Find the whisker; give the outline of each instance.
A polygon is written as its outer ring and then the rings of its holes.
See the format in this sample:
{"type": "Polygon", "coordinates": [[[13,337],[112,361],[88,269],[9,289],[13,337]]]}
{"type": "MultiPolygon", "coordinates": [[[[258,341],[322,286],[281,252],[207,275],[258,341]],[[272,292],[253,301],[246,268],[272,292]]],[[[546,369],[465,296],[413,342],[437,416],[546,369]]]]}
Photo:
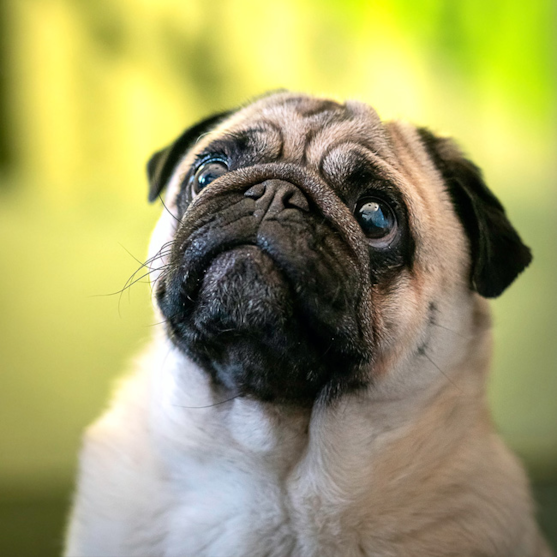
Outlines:
{"type": "Polygon", "coordinates": [[[165,269],[166,269],[167,265],[158,268],[154,268],[140,276],[140,277],[134,280],[126,286],[122,288],[123,289],[118,292],[115,293],[122,293],[126,290],[129,290],[132,286],[150,275],[150,273],[154,271],[154,272],[161,271],[165,269]]]}
{"type": "Polygon", "coordinates": [[[150,285],[151,294],[153,294],[153,290],[158,280],[164,276],[170,264],[166,263],[160,267],[152,268],[151,264],[154,260],[164,256],[160,253],[157,257],[152,257],[148,267],[149,270],[138,278],[133,279],[142,268],[147,266],[145,265],[140,266],[127,281],[122,290],[108,295],[119,294],[118,303],[118,313],[120,316],[120,305],[122,300],[122,296],[127,289],[128,293],[128,299],[131,295],[131,287],[139,282],[142,282],[144,278],[149,276],[153,272],[161,271],[158,277],[154,280],[145,281],[145,283],[150,285]]]}
{"type": "MultiPolygon", "coordinates": [[[[153,268],[149,266],[155,261],[170,254],[170,250],[166,252],[160,252],[155,255],[144,262],[140,266],[126,281],[122,289],[114,292],[103,294],[92,294],[87,297],[103,297],[116,295],[121,293],[127,289],[132,285],[135,284],[134,277],[140,272],[142,268],[149,268],[149,272],[154,271],[164,270],[168,265],[168,264],[158,268],[153,268]]],[[[141,276],[138,280],[140,280],[150,273],[147,273],[141,276]]],[[[130,252],[131,256],[135,258],[130,252]]],[[[122,247],[126,249],[123,245],[122,247]]]]}
{"type": "Polygon", "coordinates": [[[168,320],[166,319],[161,320],[163,321],[155,322],[151,323],[145,326],[149,327],[154,327],[168,323],[168,320]]]}
{"type": "Polygon", "coordinates": [[[158,196],[163,206],[168,213],[178,222],[180,222],[180,219],[173,214],[168,208],[164,202],[164,201],[161,195],[159,193],[159,196],[158,196]]]}
{"type": "MultiPolygon", "coordinates": [[[[164,268],[164,266],[157,269],[155,269],[151,266],[153,262],[167,255],[169,255],[170,251],[162,252],[164,251],[159,251],[157,254],[148,259],[143,263],[140,266],[127,280],[122,290],[115,293],[121,292],[128,288],[135,283],[134,280],[135,276],[143,269],[145,268],[149,269],[148,274],[152,271],[156,271],[160,270],[164,268]]],[[[147,275],[143,275],[143,277],[147,275]]]]}
{"type": "Polygon", "coordinates": [[[161,267],[155,268],[151,266],[155,259],[153,259],[148,265],[144,265],[136,270],[128,279],[124,285],[122,291],[128,288],[135,283],[134,279],[139,272],[147,267],[148,271],[144,274],[140,278],[147,276],[152,272],[161,270],[165,268],[168,264],[166,264],[161,267]]]}
{"type": "Polygon", "coordinates": [[[168,271],[171,266],[169,263],[158,269],[154,269],[154,271],[158,271],[159,270],[161,271],[157,277],[153,280],[150,281],[150,289],[152,295],[153,293],[155,288],[160,280],[164,280],[168,273],[168,271]]]}
{"type": "Polygon", "coordinates": [[[166,265],[155,269],[151,268],[148,271],[138,278],[130,282],[130,279],[133,279],[139,270],[134,273],[128,280],[125,285],[120,292],[120,296],[118,302],[118,310],[120,315],[121,298],[125,290],[128,290],[128,295],[130,295],[131,287],[140,282],[145,278],[149,276],[153,271],[163,271],[168,266],[166,265]]]}
{"type": "Polygon", "coordinates": [[[438,327],[448,331],[460,337],[466,339],[470,339],[474,337],[470,335],[464,335],[456,331],[445,326],[439,324],[435,322],[432,322],[431,324],[438,327]]]}
{"type": "Polygon", "coordinates": [[[122,243],[118,242],[118,246],[119,244],[121,248],[125,250],[127,254],[131,256],[135,261],[141,265],[143,265],[142,261],[133,255],[122,243]]]}
{"type": "MultiPolygon", "coordinates": [[[[150,266],[153,262],[169,254],[169,252],[159,252],[154,256],[153,256],[140,265],[140,266],[126,281],[122,290],[124,290],[128,287],[128,283],[132,282],[134,278],[142,269],[147,268],[151,271],[154,270],[161,270],[159,269],[154,269],[150,266]]],[[[121,292],[117,291],[116,293],[121,292]]]]}
{"type": "MultiPolygon", "coordinates": [[[[117,291],[109,293],[103,294],[96,294],[90,295],[87,297],[107,297],[116,295],[121,294],[132,286],[146,277],[151,273],[149,271],[138,278],[132,281],[132,282],[128,279],[125,286],[121,289],[117,291]]],[[[158,268],[152,269],[152,271],[161,271],[167,268],[167,264],[163,266],[158,268]]]]}
{"type": "Polygon", "coordinates": [[[461,388],[440,368],[427,354],[425,351],[421,354],[426,357],[443,376],[460,392],[462,393],[463,392],[461,388]]]}
{"type": "Polygon", "coordinates": [[[172,406],[188,409],[202,409],[211,408],[231,401],[241,396],[242,395],[238,394],[234,396],[225,400],[212,404],[203,406],[192,406],[174,405],[172,406]]]}

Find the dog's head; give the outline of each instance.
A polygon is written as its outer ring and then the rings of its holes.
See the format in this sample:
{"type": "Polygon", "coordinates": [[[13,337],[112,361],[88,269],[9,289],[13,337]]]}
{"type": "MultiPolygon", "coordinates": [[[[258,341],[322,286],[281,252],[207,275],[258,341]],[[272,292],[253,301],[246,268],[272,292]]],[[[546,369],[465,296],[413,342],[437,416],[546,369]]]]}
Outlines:
{"type": "Polygon", "coordinates": [[[530,262],[530,253],[508,221],[503,208],[485,185],[477,168],[464,158],[452,142],[401,122],[382,122],[371,108],[359,102],[338,102],[289,93],[276,93],[235,111],[216,115],[190,128],[169,147],[155,154],[148,163],[151,201],[167,186],[166,207],[153,239],[151,250],[156,299],[172,342],[211,376],[215,383],[239,394],[263,400],[305,404],[366,386],[401,362],[442,352],[444,361],[455,357],[442,338],[442,330],[461,329],[471,321],[477,299],[498,296],[530,262]]]}

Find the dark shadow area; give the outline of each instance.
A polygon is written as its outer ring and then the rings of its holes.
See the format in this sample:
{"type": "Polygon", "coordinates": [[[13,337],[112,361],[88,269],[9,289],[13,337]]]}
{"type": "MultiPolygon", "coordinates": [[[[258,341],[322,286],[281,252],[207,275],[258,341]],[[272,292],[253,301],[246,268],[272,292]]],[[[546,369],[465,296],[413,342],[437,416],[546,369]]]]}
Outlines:
{"type": "Polygon", "coordinates": [[[38,498],[27,498],[23,499],[0,497],[0,555],[4,557],[59,557],[62,553],[65,524],[70,504],[70,498],[69,493],[59,494],[54,493],[49,496],[45,496],[38,498]]]}
{"type": "Polygon", "coordinates": [[[538,504],[539,512],[539,521],[542,529],[553,551],[557,553],[557,482],[539,484],[534,486],[534,493],[538,504]]]}

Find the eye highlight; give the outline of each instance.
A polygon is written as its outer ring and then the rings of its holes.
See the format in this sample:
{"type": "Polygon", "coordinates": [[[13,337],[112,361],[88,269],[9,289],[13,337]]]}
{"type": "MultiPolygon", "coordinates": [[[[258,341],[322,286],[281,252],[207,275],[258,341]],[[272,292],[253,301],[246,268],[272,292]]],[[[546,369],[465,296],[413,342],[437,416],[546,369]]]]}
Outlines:
{"type": "Polygon", "coordinates": [[[379,247],[386,247],[396,234],[397,228],[397,220],[394,212],[388,203],[378,198],[371,198],[367,197],[359,201],[355,209],[355,217],[368,239],[379,247]]]}
{"type": "Polygon", "coordinates": [[[205,187],[218,178],[228,172],[228,166],[224,160],[220,158],[214,158],[208,160],[199,166],[192,179],[191,186],[192,192],[195,196],[205,187]]]}

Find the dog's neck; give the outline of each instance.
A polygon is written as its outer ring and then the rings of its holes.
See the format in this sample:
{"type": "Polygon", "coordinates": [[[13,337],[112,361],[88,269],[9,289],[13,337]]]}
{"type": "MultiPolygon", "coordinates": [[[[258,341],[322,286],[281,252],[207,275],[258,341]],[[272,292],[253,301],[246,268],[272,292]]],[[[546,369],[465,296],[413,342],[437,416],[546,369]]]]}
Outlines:
{"type": "MultiPolygon", "coordinates": [[[[448,540],[461,539],[464,554],[478,554],[478,549],[505,538],[500,519],[503,514],[517,527],[516,538],[529,535],[519,530],[528,525],[520,517],[532,512],[520,469],[493,432],[485,402],[485,382],[491,348],[489,329],[476,326],[476,333],[464,335],[452,366],[428,367],[423,358],[404,358],[406,368],[380,378],[367,390],[342,397],[333,404],[316,404],[312,409],[296,409],[240,398],[229,400],[213,388],[209,376],[189,361],[162,336],[155,344],[156,350],[142,361],[145,395],[134,399],[147,400],[149,407],[133,414],[148,418],[139,427],[148,435],[144,438],[149,447],[138,458],[148,453],[157,503],[176,527],[170,530],[166,541],[177,556],[185,538],[196,555],[224,555],[230,546],[247,555],[261,555],[262,539],[270,555],[343,555],[347,556],[405,554],[419,532],[421,549],[413,555],[451,554],[452,546],[437,549],[448,540]],[[471,521],[479,520],[474,536],[462,536],[458,516],[469,508],[482,509],[471,521]],[[414,373],[422,387],[408,390],[408,382],[399,378],[414,373]],[[490,499],[496,485],[513,485],[513,490],[497,489],[497,502],[490,499]],[[211,544],[207,545],[207,531],[211,532],[211,544]]],[[[507,544],[497,555],[524,555],[522,548],[507,544]]],[[[442,354],[431,349],[433,358],[442,354]]]]}
{"type": "Polygon", "coordinates": [[[152,381],[151,400],[165,438],[175,431],[178,450],[181,439],[187,438],[189,448],[193,439],[198,440],[200,450],[225,441],[246,456],[261,457],[271,462],[287,461],[290,468],[311,451],[313,447],[340,446],[344,443],[351,443],[373,456],[386,438],[393,439],[404,432],[432,431],[431,425],[426,428],[419,422],[435,420],[441,429],[430,441],[439,441],[445,429],[457,445],[459,436],[457,429],[466,429],[479,411],[484,409],[484,390],[491,352],[491,339],[489,309],[485,301],[477,297],[475,304],[469,305],[469,311],[458,310],[458,321],[451,322],[450,313],[446,312],[441,324],[436,322],[427,338],[427,348],[392,358],[391,369],[383,369],[368,389],[342,396],[331,403],[317,402],[310,408],[273,404],[242,397],[216,387],[208,375],[174,347],[162,331],[155,344],[157,348],[153,361],[164,362],[146,370],[152,381]],[[219,434],[206,435],[208,428],[219,434]]]}
{"type": "MultiPolygon", "coordinates": [[[[214,390],[208,377],[166,342],[163,368],[159,369],[153,381],[154,436],[167,473],[180,484],[182,469],[192,470],[192,462],[208,468],[215,462],[218,469],[235,470],[249,482],[250,471],[258,471],[253,481],[276,486],[289,513],[296,516],[295,523],[305,530],[312,527],[304,521],[315,521],[316,509],[326,509],[325,521],[334,529],[348,517],[351,522],[380,520],[381,511],[395,501],[406,501],[407,505],[399,513],[419,511],[411,506],[414,499],[422,505],[425,498],[417,496],[427,491],[432,471],[460,467],[465,471],[466,463],[458,462],[462,446],[486,440],[485,430],[491,428],[484,402],[485,373],[489,362],[490,342],[487,330],[480,339],[474,338],[474,349],[456,369],[435,369],[437,378],[426,387],[410,393],[397,391],[396,382],[379,381],[367,391],[349,395],[331,404],[317,404],[311,409],[296,409],[240,398],[229,399],[214,390]],[[370,516],[358,516],[353,509],[365,512],[370,516]]],[[[407,361],[408,369],[399,372],[431,375],[431,369],[411,369],[413,362],[407,361]]]]}

